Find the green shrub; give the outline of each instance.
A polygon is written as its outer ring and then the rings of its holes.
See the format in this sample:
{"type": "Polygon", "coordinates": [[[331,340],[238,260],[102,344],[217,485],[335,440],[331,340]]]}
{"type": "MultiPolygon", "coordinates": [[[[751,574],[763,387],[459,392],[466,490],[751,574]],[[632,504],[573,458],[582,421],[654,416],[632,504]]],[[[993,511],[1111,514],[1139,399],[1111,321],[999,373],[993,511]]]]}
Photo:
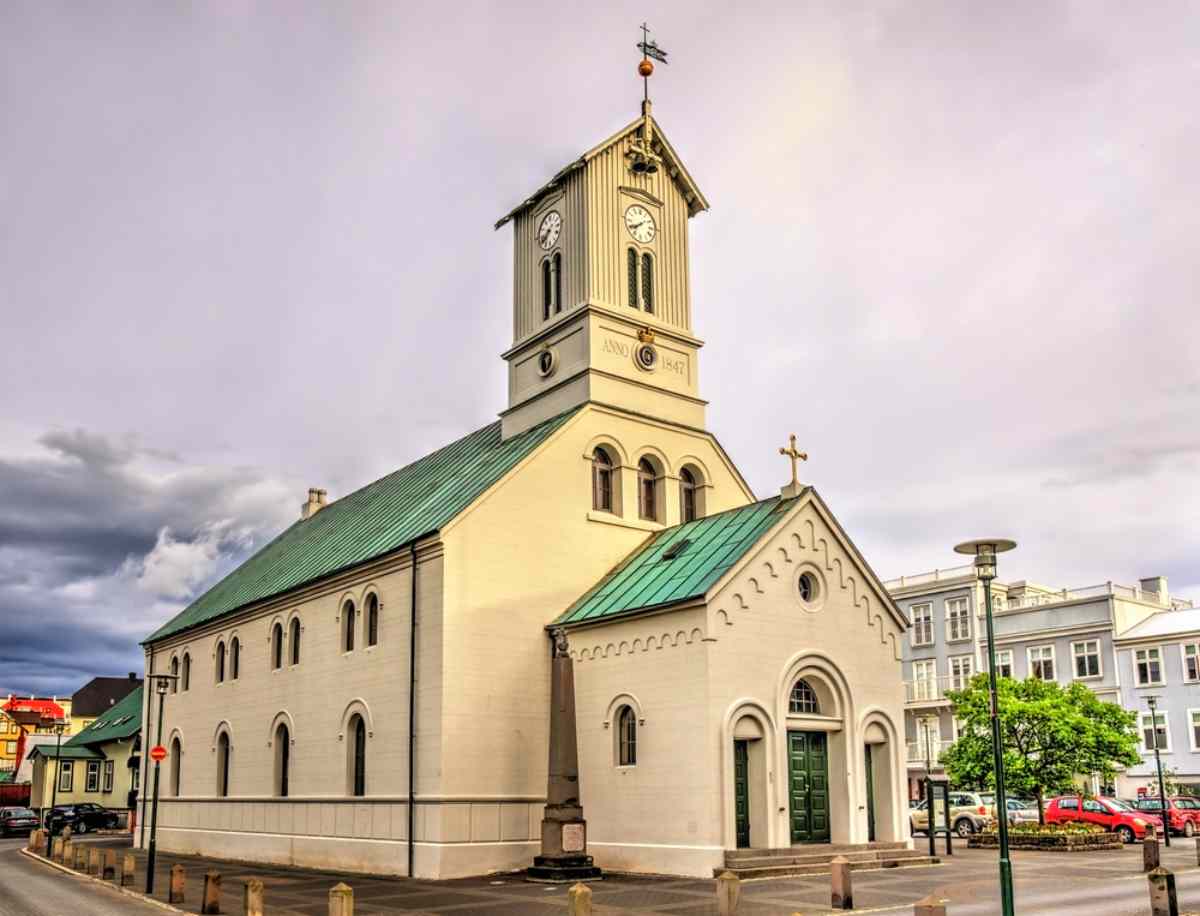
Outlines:
{"type": "MultiPolygon", "coordinates": [[[[1021,823],[1009,826],[1009,835],[1060,836],[1096,834],[1107,832],[1099,825],[1083,822],[1062,822],[1053,824],[1040,825],[1036,823],[1021,823]]],[[[994,834],[998,831],[994,823],[989,825],[981,832],[994,834]]]]}

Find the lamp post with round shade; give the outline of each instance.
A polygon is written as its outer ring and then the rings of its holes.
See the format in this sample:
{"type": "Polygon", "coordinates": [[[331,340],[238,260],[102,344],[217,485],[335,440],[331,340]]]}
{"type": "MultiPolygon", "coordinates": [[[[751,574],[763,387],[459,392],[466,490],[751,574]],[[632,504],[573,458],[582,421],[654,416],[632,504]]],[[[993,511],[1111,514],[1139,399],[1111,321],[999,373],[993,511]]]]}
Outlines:
{"type": "Polygon", "coordinates": [[[52,842],[54,831],[53,825],[54,809],[57,803],[57,790],[62,771],[61,754],[61,738],[68,725],[66,721],[58,720],[52,727],[56,735],[56,745],[55,762],[52,793],[52,804],[47,819],[47,834],[46,859],[51,857],[52,842]]]}
{"type": "Polygon", "coordinates": [[[1145,697],[1151,716],[1151,734],[1153,741],[1160,800],[1160,809],[1163,827],[1162,831],[1164,844],[1168,847],[1170,846],[1170,813],[1167,807],[1164,778],[1160,754],[1160,743],[1158,737],[1157,707],[1158,697],[1151,695],[1145,697]]]}
{"type": "Polygon", "coordinates": [[[172,683],[178,679],[176,675],[162,674],[149,674],[146,679],[154,681],[154,689],[159,698],[159,708],[157,720],[157,735],[154,747],[151,748],[151,755],[154,760],[154,774],[151,813],[150,832],[147,861],[146,895],[153,895],[156,851],[156,834],[161,756],[154,753],[161,744],[163,721],[163,710],[166,695],[170,689],[172,683]]]}
{"type": "Polygon", "coordinates": [[[1002,916],[1014,916],[1013,885],[1009,847],[1007,809],[1004,782],[1002,739],[998,708],[991,582],[996,576],[996,554],[1014,549],[1016,545],[1014,541],[996,538],[970,540],[954,547],[959,554],[973,555],[977,578],[982,582],[984,594],[989,680],[989,704],[993,749],[996,799],[997,823],[999,838],[999,868],[1002,916]]]}

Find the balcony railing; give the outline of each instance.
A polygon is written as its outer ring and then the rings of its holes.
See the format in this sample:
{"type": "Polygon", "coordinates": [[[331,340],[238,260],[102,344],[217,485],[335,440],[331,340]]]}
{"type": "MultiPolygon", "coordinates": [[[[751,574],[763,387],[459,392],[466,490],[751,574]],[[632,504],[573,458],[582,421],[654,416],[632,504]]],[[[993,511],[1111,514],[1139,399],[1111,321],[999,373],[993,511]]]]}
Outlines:
{"type": "Polygon", "coordinates": [[[960,566],[943,569],[936,569],[932,571],[909,576],[903,576],[883,582],[887,590],[931,583],[973,575],[974,567],[972,563],[960,566]]]}
{"type": "Polygon", "coordinates": [[[954,743],[950,740],[930,740],[929,744],[922,740],[907,743],[907,763],[925,765],[928,753],[931,757],[935,768],[939,766],[937,762],[942,754],[954,743]]]}
{"type": "Polygon", "coordinates": [[[1111,582],[1097,585],[1071,589],[1064,589],[1050,593],[1036,593],[1020,597],[1008,598],[1001,606],[1010,609],[1037,607],[1063,602],[1081,600],[1100,597],[1115,596],[1155,604],[1175,610],[1193,608],[1192,600],[1161,595],[1157,592],[1111,582]]]}
{"type": "Polygon", "coordinates": [[[934,677],[920,678],[905,682],[906,703],[920,703],[944,701],[948,701],[947,692],[965,689],[973,675],[963,676],[942,675],[934,677]]]}

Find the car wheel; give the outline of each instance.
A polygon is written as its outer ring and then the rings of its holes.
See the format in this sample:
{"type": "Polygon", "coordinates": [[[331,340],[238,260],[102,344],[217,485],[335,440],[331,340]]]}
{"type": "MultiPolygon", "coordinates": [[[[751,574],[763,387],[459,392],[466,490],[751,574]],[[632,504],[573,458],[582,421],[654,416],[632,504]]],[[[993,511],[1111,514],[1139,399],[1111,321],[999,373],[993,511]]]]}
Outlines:
{"type": "Polygon", "coordinates": [[[974,825],[968,818],[962,818],[954,824],[954,828],[955,832],[959,837],[966,838],[970,837],[975,831],[974,825]]]}
{"type": "Polygon", "coordinates": [[[85,834],[88,829],[86,822],[81,820],[76,824],[72,826],[72,832],[78,835],[85,834]]]}
{"type": "Polygon", "coordinates": [[[1132,828],[1124,825],[1121,825],[1116,828],[1115,832],[1120,836],[1123,843],[1128,844],[1134,843],[1136,838],[1132,828]]]}

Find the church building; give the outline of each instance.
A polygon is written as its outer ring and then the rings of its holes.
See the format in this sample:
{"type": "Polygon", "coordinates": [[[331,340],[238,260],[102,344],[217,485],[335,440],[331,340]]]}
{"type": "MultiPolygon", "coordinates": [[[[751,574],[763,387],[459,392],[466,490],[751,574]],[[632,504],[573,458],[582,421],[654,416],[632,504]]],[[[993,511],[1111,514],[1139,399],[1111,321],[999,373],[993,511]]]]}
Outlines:
{"type": "MultiPolygon", "coordinates": [[[[907,842],[901,646],[906,620],[816,490],[797,481],[794,442],[791,484],[758,500],[706,423],[689,286],[688,229],[709,204],[645,102],[639,117],[571,162],[498,222],[513,229],[513,338],[507,350],[508,401],[498,420],[356,491],[332,501],[312,489],[296,522],[144,641],[147,672],[177,676],[163,700],[163,734],[145,737],[164,746],[157,843],[163,850],[311,867],[445,878],[527,867],[538,852],[546,793],[552,628],[564,629],[574,669],[580,798],[587,818],[587,851],[603,869],[711,877],[727,850],[827,843],[907,842]]],[[[156,723],[158,696],[147,688],[145,722],[156,723]]]]}

